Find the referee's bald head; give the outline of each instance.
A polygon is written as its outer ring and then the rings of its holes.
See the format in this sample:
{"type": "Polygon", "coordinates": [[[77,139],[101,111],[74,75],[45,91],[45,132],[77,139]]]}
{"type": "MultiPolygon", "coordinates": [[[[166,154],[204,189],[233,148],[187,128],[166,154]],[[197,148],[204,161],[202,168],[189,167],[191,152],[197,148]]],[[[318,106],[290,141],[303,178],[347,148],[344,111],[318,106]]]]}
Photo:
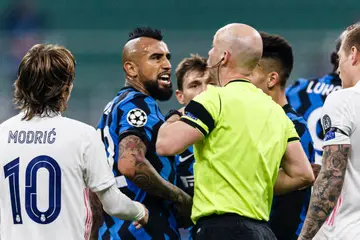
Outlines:
{"type": "Polygon", "coordinates": [[[250,75],[254,69],[261,58],[263,49],[261,36],[257,30],[250,26],[245,24],[236,23],[232,23],[225,26],[218,30],[215,35],[213,41],[213,49],[209,53],[209,62],[210,66],[214,65],[223,57],[224,58],[223,63],[225,65],[230,69],[232,69],[246,76],[250,75]]]}

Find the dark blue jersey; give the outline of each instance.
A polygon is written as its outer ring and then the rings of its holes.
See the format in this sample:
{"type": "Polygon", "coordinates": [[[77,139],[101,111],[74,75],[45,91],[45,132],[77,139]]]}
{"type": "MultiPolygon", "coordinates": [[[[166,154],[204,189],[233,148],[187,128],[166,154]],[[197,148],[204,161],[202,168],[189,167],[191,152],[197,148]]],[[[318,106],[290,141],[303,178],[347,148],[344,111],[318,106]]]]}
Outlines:
{"type": "MultiPolygon", "coordinates": [[[[176,168],[177,176],[177,186],[183,190],[188,194],[193,197],[194,195],[194,174],[193,167],[195,160],[194,155],[193,146],[191,146],[182,153],[176,156],[176,164],[177,170],[176,168]]],[[[190,226],[187,230],[187,239],[190,240],[192,239],[192,226],[190,226]]],[[[178,221],[180,221],[179,224],[181,227],[184,223],[184,219],[179,217],[178,221]]],[[[187,219],[186,222],[191,222],[190,219],[187,219]]]]}
{"type": "MultiPolygon", "coordinates": [[[[270,219],[269,223],[271,228],[276,236],[278,240],[283,240],[294,239],[300,232],[305,219],[309,203],[311,192],[311,187],[307,188],[307,189],[296,191],[283,195],[274,197],[270,219]]],[[[288,104],[282,107],[286,114],[292,121],[300,138],[300,141],[309,161],[314,164],[315,157],[315,153],[311,136],[305,120],[288,104]]]]}
{"type": "Polygon", "coordinates": [[[195,195],[194,194],[194,179],[193,166],[195,161],[193,149],[193,146],[190,146],[189,148],[182,153],[176,156],[176,162],[177,170],[176,168],[178,179],[177,178],[178,187],[179,187],[191,196],[195,195]]]}
{"type": "Polygon", "coordinates": [[[314,146],[316,153],[316,162],[321,164],[322,148],[322,144],[324,136],[321,125],[320,120],[322,108],[326,98],[331,92],[341,89],[341,81],[339,77],[336,73],[332,73],[324,76],[320,78],[310,79],[300,79],[286,89],[286,95],[289,103],[295,110],[297,112],[304,117],[308,124],[309,129],[314,142],[314,146]]]}
{"type": "Polygon", "coordinates": [[[101,133],[102,140],[105,146],[109,162],[113,164],[113,172],[115,176],[117,185],[122,192],[132,199],[143,203],[149,210],[149,223],[140,230],[136,230],[130,221],[124,221],[110,216],[104,213],[105,224],[99,229],[99,239],[127,239],[125,240],[137,239],[145,240],[150,239],[179,239],[180,237],[172,210],[173,206],[170,202],[147,193],[138,187],[119,172],[117,167],[119,142],[125,137],[131,135],[137,135],[147,146],[146,158],[164,179],[176,185],[175,161],[174,157],[163,157],[158,155],[155,151],[155,147],[158,130],[164,121],[164,117],[160,111],[157,103],[153,98],[142,93],[130,87],[124,87],[117,95],[105,108],[98,127],[101,133]]]}

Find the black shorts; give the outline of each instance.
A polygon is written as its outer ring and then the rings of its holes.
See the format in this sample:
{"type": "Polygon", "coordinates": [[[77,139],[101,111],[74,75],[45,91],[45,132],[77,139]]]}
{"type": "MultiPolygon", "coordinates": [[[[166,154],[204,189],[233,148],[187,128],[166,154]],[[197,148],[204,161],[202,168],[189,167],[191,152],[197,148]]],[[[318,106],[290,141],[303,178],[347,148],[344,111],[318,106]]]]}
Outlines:
{"type": "Polygon", "coordinates": [[[201,218],[197,222],[196,226],[194,227],[192,236],[194,240],[230,240],[234,239],[249,240],[276,240],[275,236],[265,221],[259,221],[248,218],[236,214],[228,213],[230,214],[217,215],[213,215],[201,218]]]}

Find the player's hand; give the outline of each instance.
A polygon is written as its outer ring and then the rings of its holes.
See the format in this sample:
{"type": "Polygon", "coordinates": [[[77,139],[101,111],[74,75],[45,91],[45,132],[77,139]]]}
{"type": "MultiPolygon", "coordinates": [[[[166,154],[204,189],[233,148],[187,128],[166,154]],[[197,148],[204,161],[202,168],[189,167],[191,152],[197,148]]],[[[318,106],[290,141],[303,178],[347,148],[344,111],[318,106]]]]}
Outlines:
{"type": "Polygon", "coordinates": [[[149,216],[149,212],[147,208],[143,205],[143,206],[145,210],[145,215],[141,220],[133,222],[133,225],[137,228],[135,229],[139,229],[141,228],[148,223],[149,216]]]}
{"type": "Polygon", "coordinates": [[[182,191],[180,196],[179,199],[179,200],[176,204],[176,209],[179,213],[181,216],[186,217],[190,217],[191,215],[192,203],[192,197],[186,193],[182,191]]]}
{"type": "Polygon", "coordinates": [[[185,107],[183,107],[178,110],[182,115],[185,115],[185,107]]]}
{"type": "Polygon", "coordinates": [[[313,163],[314,164],[311,164],[312,169],[316,180],[316,178],[317,178],[321,169],[321,165],[313,163]]]}

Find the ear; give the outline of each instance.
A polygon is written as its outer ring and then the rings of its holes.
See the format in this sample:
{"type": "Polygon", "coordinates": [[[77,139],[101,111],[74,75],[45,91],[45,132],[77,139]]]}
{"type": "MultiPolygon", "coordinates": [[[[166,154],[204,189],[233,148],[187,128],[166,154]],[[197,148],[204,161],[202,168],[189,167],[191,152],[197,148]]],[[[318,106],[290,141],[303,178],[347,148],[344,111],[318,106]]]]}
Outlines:
{"type": "Polygon", "coordinates": [[[176,90],[176,97],[179,103],[183,105],[185,104],[183,92],[179,90],[176,90]]]}
{"type": "Polygon", "coordinates": [[[231,54],[227,51],[225,51],[223,57],[222,56],[223,61],[222,59],[222,65],[226,65],[228,62],[230,58],[231,54]]]}
{"type": "Polygon", "coordinates": [[[138,73],[138,69],[137,65],[132,62],[126,61],[128,62],[125,62],[123,67],[126,74],[129,76],[133,78],[137,77],[138,73]]]}
{"type": "Polygon", "coordinates": [[[275,86],[280,82],[279,74],[276,72],[270,72],[268,75],[267,86],[270,90],[271,89],[275,86]]]}
{"type": "Polygon", "coordinates": [[[351,49],[350,53],[351,55],[351,64],[354,66],[360,59],[360,54],[358,50],[355,46],[352,46],[351,49]]]}

